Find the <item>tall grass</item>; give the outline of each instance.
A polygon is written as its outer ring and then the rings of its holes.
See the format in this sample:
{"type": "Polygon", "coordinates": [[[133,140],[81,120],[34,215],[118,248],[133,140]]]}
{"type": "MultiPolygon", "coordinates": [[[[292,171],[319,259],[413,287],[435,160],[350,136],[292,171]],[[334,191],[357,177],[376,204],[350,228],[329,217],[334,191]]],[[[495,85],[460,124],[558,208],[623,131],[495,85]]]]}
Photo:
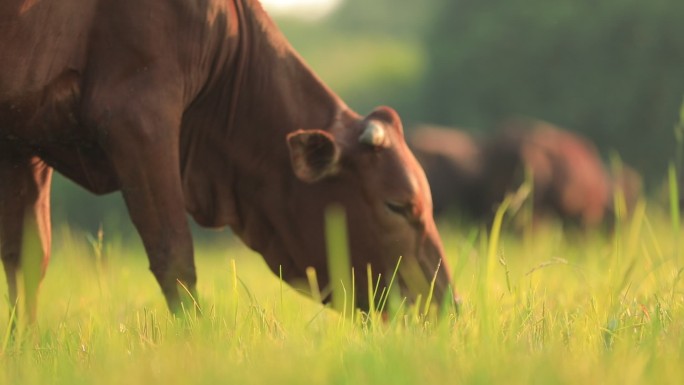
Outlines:
{"type": "Polygon", "coordinates": [[[332,287],[332,304],[334,308],[345,316],[352,316],[356,307],[354,288],[348,243],[346,216],[343,207],[335,205],[328,208],[326,212],[326,233],[328,266],[329,274],[332,287]]]}
{"type": "MultiPolygon", "coordinates": [[[[170,316],[141,248],[111,240],[105,232],[101,242],[89,243],[85,236],[67,230],[56,233],[54,259],[42,286],[37,325],[26,330],[23,339],[7,338],[0,354],[0,384],[165,384],[266,383],[291,384],[437,383],[506,384],[552,383],[605,384],[678,383],[682,382],[681,360],[684,355],[683,262],[677,251],[682,243],[670,220],[668,211],[642,203],[618,235],[604,234],[565,235],[555,227],[535,228],[528,243],[505,229],[505,206],[492,229],[451,229],[447,223],[441,225],[445,247],[454,267],[456,284],[464,300],[460,315],[425,313],[423,308],[402,303],[388,320],[366,316],[350,319],[299,294],[268,271],[261,258],[236,242],[227,247],[207,244],[197,246],[201,317],[190,317],[190,322],[170,316]],[[106,256],[107,264],[97,264],[98,253],[106,256]]],[[[6,336],[10,311],[0,312],[0,336],[6,336]]]]}

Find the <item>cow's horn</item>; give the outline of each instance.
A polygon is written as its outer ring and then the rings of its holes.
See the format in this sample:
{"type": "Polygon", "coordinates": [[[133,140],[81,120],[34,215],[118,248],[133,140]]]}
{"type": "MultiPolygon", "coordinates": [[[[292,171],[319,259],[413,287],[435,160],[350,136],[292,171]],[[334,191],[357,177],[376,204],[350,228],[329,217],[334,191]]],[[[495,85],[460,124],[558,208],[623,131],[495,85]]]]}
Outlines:
{"type": "Polygon", "coordinates": [[[365,144],[377,147],[387,147],[386,133],[385,129],[381,123],[370,120],[367,124],[365,129],[359,138],[359,142],[365,144]]]}

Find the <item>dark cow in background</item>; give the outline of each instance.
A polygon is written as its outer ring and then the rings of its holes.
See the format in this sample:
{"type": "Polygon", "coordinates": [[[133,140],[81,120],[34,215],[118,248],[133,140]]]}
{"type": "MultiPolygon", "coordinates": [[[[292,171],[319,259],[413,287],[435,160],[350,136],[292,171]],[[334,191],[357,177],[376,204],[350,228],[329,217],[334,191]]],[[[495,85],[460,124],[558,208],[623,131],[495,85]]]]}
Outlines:
{"type": "Polygon", "coordinates": [[[641,193],[641,183],[639,175],[629,167],[623,166],[613,178],[607,172],[595,147],[587,140],[578,135],[558,128],[546,122],[530,119],[514,119],[503,122],[492,136],[476,138],[461,130],[430,127],[420,127],[414,130],[410,142],[416,156],[423,165],[432,188],[435,214],[439,215],[450,207],[476,219],[490,221],[498,204],[502,202],[507,194],[515,192],[524,181],[526,169],[531,174],[533,207],[536,218],[553,216],[585,228],[593,228],[603,224],[610,224],[614,218],[613,199],[616,190],[620,189],[625,199],[627,211],[631,211],[641,193]]]}
{"type": "MultiPolygon", "coordinates": [[[[517,119],[503,123],[499,134],[487,144],[487,152],[493,157],[503,151],[515,151],[520,158],[519,170],[528,169],[532,176],[534,213],[538,216],[556,215],[565,221],[587,227],[595,227],[601,224],[607,217],[612,195],[610,178],[595,147],[590,142],[576,134],[559,129],[545,122],[525,119],[517,119]]],[[[489,167],[496,167],[495,163],[489,167]]]]}
{"type": "MultiPolygon", "coordinates": [[[[329,282],[324,234],[324,211],[333,203],[346,208],[352,266],[356,272],[358,306],[368,308],[366,274],[367,264],[385,279],[403,255],[398,278],[403,295],[426,298],[433,276],[435,303],[454,298],[449,270],[433,219],[431,197],[425,175],[404,141],[401,121],[394,110],[382,106],[363,118],[347,107],[304,63],[255,0],[180,0],[171,2],[152,0],[5,0],[0,3],[0,233],[2,259],[8,283],[10,304],[17,299],[17,273],[22,266],[22,239],[40,239],[43,273],[50,255],[49,181],[53,168],[97,195],[120,190],[149,257],[150,266],[172,311],[179,311],[185,300],[180,283],[194,293],[196,277],[191,236],[186,217],[186,209],[201,226],[229,226],[250,247],[262,254],[271,269],[289,282],[305,281],[307,267],[315,267],[322,288],[336,283],[329,282]]],[[[30,319],[35,317],[35,301],[27,298],[30,319]]]]}
{"type": "Polygon", "coordinates": [[[485,208],[479,207],[483,184],[481,180],[483,176],[481,146],[477,139],[464,130],[450,129],[445,127],[424,125],[416,128],[412,132],[409,143],[416,157],[425,170],[432,193],[434,215],[441,215],[450,208],[456,208],[465,211],[471,215],[475,215],[485,208]]]}

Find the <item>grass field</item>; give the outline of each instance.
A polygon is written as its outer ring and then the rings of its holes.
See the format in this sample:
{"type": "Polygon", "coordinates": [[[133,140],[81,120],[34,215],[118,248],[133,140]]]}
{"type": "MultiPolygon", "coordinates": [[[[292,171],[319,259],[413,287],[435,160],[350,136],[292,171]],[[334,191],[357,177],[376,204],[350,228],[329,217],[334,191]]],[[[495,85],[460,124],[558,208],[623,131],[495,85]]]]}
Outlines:
{"type": "MultiPolygon", "coordinates": [[[[587,234],[566,235],[554,227],[519,233],[504,233],[498,243],[493,243],[477,229],[441,227],[442,236],[454,269],[456,284],[465,301],[459,318],[451,314],[422,316],[421,309],[397,308],[386,323],[377,318],[358,317],[352,322],[296,293],[272,275],[258,256],[233,240],[197,246],[197,260],[203,316],[177,320],[170,317],[139,245],[123,243],[105,231],[102,245],[90,242],[85,235],[62,229],[55,232],[55,254],[41,291],[38,322],[34,328],[20,329],[15,338],[5,338],[8,314],[5,300],[0,313],[0,384],[321,384],[442,384],[447,383],[504,384],[680,384],[684,379],[684,297],[682,239],[666,214],[651,208],[637,211],[632,221],[621,224],[613,235],[587,234]]],[[[0,293],[6,299],[4,281],[0,293]]]]}

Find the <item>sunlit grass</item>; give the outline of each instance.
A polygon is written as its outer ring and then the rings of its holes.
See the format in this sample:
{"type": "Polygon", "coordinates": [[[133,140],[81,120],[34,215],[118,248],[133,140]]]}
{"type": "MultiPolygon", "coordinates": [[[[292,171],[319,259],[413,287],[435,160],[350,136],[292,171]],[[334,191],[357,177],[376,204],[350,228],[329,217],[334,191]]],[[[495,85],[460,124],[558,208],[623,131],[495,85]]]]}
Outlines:
{"type": "MultiPolygon", "coordinates": [[[[558,227],[536,228],[527,240],[514,233],[482,230],[442,226],[443,239],[454,269],[456,284],[464,300],[459,317],[450,312],[439,317],[405,305],[387,322],[378,317],[361,317],[341,323],[341,315],[311,301],[282,283],[268,270],[260,257],[236,242],[220,245],[206,244],[197,246],[201,317],[194,314],[175,320],[166,311],[165,303],[139,246],[109,240],[106,229],[102,238],[66,231],[56,231],[54,258],[40,291],[38,325],[7,341],[0,358],[0,384],[204,384],[227,383],[250,384],[363,384],[504,383],[508,384],[553,383],[602,384],[681,383],[684,352],[683,261],[677,252],[682,242],[665,211],[640,205],[618,230],[620,234],[564,234],[558,227]]],[[[0,335],[4,336],[9,320],[9,306],[5,304],[0,315],[0,335]]],[[[6,298],[4,283],[0,295],[6,298]]]]}

